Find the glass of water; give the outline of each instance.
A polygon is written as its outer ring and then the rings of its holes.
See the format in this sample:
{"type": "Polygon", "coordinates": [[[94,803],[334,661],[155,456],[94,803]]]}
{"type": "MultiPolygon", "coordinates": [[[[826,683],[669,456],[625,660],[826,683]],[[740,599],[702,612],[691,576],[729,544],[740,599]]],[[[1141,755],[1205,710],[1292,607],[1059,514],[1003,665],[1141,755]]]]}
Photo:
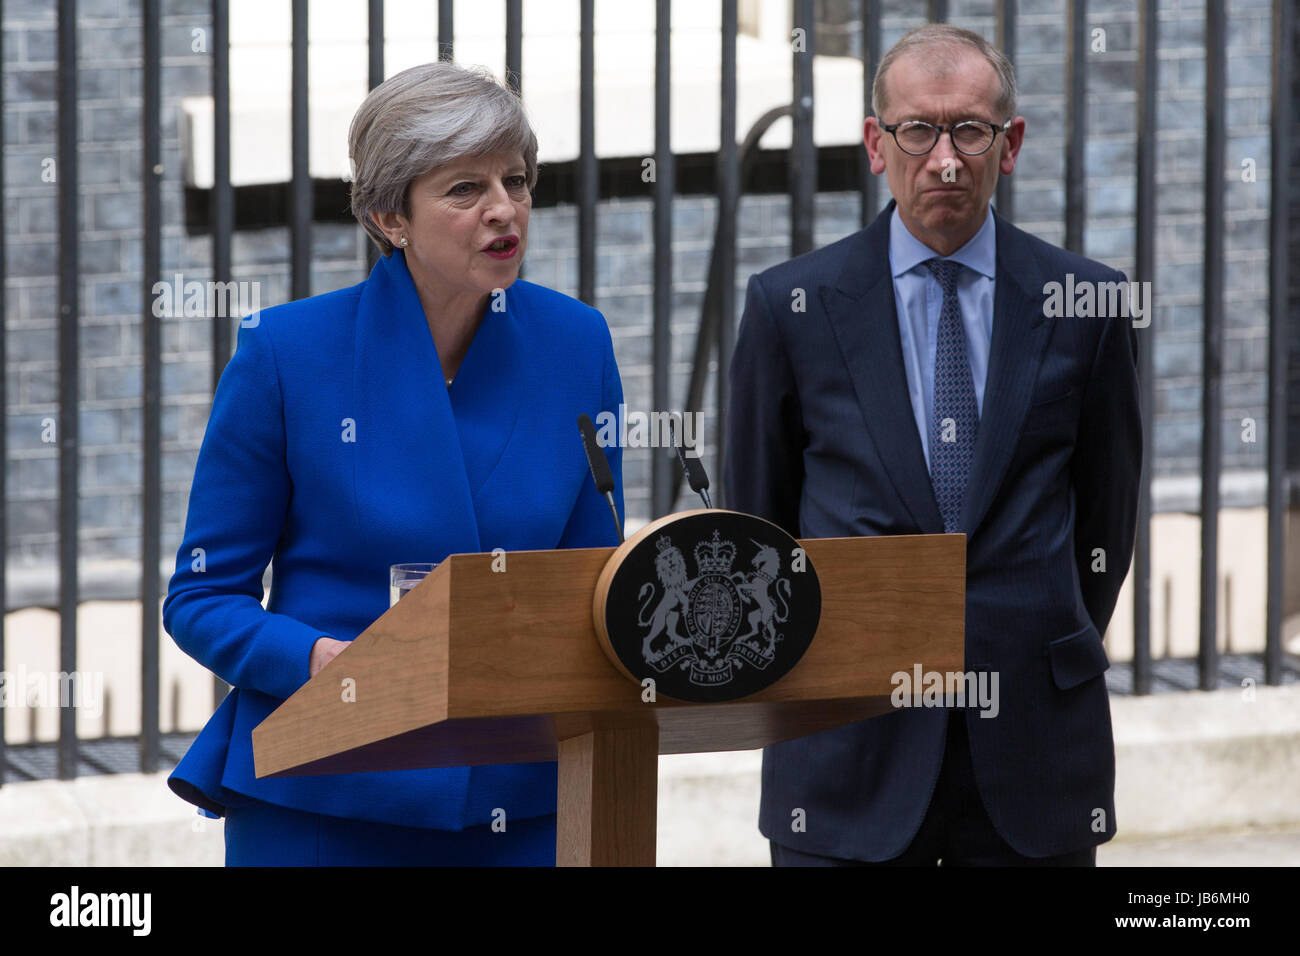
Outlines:
{"type": "Polygon", "coordinates": [[[436,568],[437,562],[429,563],[406,563],[391,565],[390,570],[390,608],[396,604],[400,598],[421,582],[429,574],[436,568]]]}

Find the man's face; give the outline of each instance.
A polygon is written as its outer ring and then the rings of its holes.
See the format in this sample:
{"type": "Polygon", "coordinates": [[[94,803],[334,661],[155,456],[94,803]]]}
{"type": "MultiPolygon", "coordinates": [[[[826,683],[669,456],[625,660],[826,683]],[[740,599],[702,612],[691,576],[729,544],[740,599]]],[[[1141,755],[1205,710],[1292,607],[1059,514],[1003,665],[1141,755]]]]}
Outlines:
{"type": "Polygon", "coordinates": [[[980,120],[1000,127],[1007,118],[994,112],[1000,88],[996,69],[974,49],[960,53],[955,70],[945,77],[933,76],[923,55],[903,55],[891,65],[885,77],[888,95],[884,118],[867,117],[863,134],[873,173],[884,173],[903,222],[912,234],[944,256],[953,253],[976,233],[985,219],[987,206],[995,190],[999,172],[1005,175],[1012,173],[1025,129],[1025,120],[1017,116],[1004,133],[1000,131],[987,151],[974,157],[955,150],[948,132],[943,133],[928,155],[908,155],[880,125],[919,120],[945,126],[966,120],[980,120]]]}

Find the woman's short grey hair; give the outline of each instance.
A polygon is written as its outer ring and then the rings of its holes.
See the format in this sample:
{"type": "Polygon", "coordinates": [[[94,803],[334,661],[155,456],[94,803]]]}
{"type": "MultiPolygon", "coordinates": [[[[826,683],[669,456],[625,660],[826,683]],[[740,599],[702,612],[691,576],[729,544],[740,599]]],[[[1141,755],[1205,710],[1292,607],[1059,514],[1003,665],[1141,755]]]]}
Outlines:
{"type": "Polygon", "coordinates": [[[409,189],[412,181],[435,168],[466,157],[502,152],[521,154],[530,191],[537,181],[537,141],[518,96],[483,68],[467,68],[444,60],[416,66],[393,75],[369,93],[353,117],[349,132],[349,152],[353,169],[351,204],[353,214],[386,257],[394,248],[370,215],[374,212],[397,212],[410,216],[409,189]]]}
{"type": "Polygon", "coordinates": [[[1000,80],[1000,92],[993,109],[1003,121],[1015,117],[1016,103],[1016,87],[1012,64],[1004,54],[977,33],[945,24],[929,24],[910,31],[903,35],[882,58],[876,70],[872,88],[872,109],[875,116],[882,121],[888,106],[885,79],[887,72],[896,59],[905,54],[920,54],[927,68],[936,76],[948,76],[956,71],[960,53],[973,48],[986,58],[994,68],[1000,80]]]}

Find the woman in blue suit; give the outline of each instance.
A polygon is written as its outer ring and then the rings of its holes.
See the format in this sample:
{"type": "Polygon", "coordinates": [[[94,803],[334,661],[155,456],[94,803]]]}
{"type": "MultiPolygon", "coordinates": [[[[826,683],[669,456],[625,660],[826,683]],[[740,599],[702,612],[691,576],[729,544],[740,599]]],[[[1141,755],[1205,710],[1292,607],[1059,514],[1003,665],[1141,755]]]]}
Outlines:
{"type": "MultiPolygon", "coordinates": [[[[184,651],[234,686],[168,780],[175,793],[225,821],[226,865],[555,864],[556,765],[548,763],[256,779],[251,730],[388,608],[390,564],[440,560],[450,553],[612,546],[617,540],[607,504],[594,488],[575,429],[578,414],[616,413],[623,396],[608,327],[599,312],[556,292],[517,279],[537,173],[536,140],[517,98],[489,75],[439,61],[404,71],[377,87],[361,105],[350,128],[353,212],[383,253],[365,283],[273,308],[242,319],[236,351],[220,379],[196,465],[185,532],[163,609],[164,627],[184,651]],[[265,609],[261,579],[269,561],[275,578],[265,609]]],[[[606,450],[622,511],[621,450],[606,450]]]]}

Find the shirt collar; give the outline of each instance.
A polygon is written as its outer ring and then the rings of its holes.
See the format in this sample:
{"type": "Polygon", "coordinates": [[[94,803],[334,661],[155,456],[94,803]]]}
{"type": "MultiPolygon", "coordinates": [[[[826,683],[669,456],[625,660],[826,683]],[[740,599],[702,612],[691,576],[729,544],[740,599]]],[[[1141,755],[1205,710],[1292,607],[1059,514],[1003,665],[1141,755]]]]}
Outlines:
{"type": "MultiPolygon", "coordinates": [[[[896,206],[891,217],[890,242],[889,253],[892,275],[896,278],[919,266],[926,261],[940,255],[912,235],[903,222],[896,206]]],[[[986,211],[985,221],[975,235],[959,249],[946,258],[959,263],[991,279],[996,278],[996,232],[991,206],[986,211]]]]}

